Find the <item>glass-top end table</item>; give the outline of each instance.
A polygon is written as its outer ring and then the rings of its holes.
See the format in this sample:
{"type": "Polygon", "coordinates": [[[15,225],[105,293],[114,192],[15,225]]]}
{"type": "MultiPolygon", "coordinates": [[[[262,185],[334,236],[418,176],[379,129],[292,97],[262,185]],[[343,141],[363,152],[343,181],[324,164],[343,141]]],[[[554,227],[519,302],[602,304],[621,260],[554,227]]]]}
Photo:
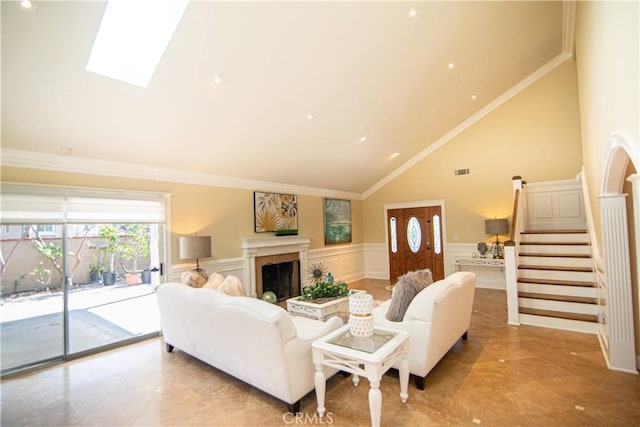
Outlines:
{"type": "Polygon", "coordinates": [[[318,414],[323,417],[326,410],[325,406],[326,378],[323,368],[328,367],[353,374],[353,385],[358,386],[360,376],[366,377],[370,382],[369,399],[370,418],[372,426],[379,426],[381,418],[382,396],[379,386],[384,373],[394,365],[399,364],[400,396],[403,403],[407,403],[408,395],[409,365],[408,357],[409,345],[409,334],[405,331],[374,327],[374,333],[371,337],[361,338],[352,336],[349,332],[349,325],[345,325],[312,343],[313,361],[316,367],[315,382],[318,414]]]}
{"type": "Polygon", "coordinates": [[[386,343],[390,341],[395,335],[395,333],[385,332],[378,330],[374,330],[374,334],[369,337],[360,337],[352,335],[348,329],[345,332],[327,341],[328,343],[363,352],[372,353],[379,349],[386,343]]]}

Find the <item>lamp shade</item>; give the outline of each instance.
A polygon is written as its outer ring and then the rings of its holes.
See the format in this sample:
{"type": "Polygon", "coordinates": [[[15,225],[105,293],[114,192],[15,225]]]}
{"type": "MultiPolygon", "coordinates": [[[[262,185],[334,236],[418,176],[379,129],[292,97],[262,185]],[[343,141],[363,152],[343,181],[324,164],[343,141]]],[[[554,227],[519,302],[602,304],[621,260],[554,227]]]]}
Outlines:
{"type": "Polygon", "coordinates": [[[509,230],[509,224],[508,219],[486,219],[485,222],[485,233],[491,235],[495,235],[508,234],[509,230]]]}
{"type": "Polygon", "coordinates": [[[184,236],[179,238],[179,255],[180,259],[194,259],[210,257],[211,255],[211,236],[184,236]]]}

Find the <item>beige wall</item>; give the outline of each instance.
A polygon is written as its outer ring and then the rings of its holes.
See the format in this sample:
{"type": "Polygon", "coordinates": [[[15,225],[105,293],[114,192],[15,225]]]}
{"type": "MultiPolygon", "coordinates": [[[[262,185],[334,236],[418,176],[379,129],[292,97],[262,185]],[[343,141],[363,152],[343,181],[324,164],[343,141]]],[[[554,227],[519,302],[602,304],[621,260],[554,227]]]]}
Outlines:
{"type": "MultiPolygon", "coordinates": [[[[2,180],[7,181],[103,188],[166,192],[173,194],[171,205],[172,250],[174,263],[181,262],[176,258],[177,250],[177,236],[195,233],[212,236],[212,259],[221,259],[237,257],[242,255],[240,237],[260,237],[273,234],[253,233],[253,191],[207,186],[107,177],[5,167],[2,170],[2,180]]],[[[324,247],[323,214],[323,197],[298,196],[299,226],[299,234],[312,236],[311,249],[324,247]]],[[[352,199],[352,243],[363,243],[362,230],[362,201],[352,199]]]]}
{"type": "MultiPolygon", "coordinates": [[[[639,123],[640,112],[638,99],[639,90],[639,12],[640,4],[636,2],[578,2],[576,17],[576,58],[582,122],[583,160],[598,242],[601,242],[600,233],[599,196],[602,190],[604,174],[610,146],[611,133],[616,132],[635,145],[640,144],[639,123]]],[[[635,159],[636,167],[640,159],[635,159]]]]}
{"type": "Polygon", "coordinates": [[[512,177],[518,175],[531,182],[574,178],[581,170],[582,160],[575,63],[570,61],[565,63],[517,95],[369,197],[364,202],[364,240],[369,243],[385,241],[383,204],[393,202],[405,202],[444,198],[446,209],[447,241],[451,243],[465,243],[492,240],[484,232],[484,219],[510,217],[513,203],[512,188],[512,177]],[[454,176],[454,169],[470,168],[470,175],[454,176]]]}

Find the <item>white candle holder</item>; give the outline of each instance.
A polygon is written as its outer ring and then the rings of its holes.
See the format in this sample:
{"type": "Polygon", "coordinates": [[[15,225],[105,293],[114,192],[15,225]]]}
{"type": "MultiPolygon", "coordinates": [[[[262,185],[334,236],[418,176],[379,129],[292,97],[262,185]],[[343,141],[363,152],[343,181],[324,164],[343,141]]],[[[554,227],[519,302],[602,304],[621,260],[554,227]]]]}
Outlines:
{"type": "Polygon", "coordinates": [[[357,293],[350,296],[349,299],[350,314],[348,323],[350,327],[350,334],[355,337],[364,338],[372,336],[374,332],[373,327],[373,318],[371,314],[373,309],[373,297],[371,294],[361,293],[357,293]]]}

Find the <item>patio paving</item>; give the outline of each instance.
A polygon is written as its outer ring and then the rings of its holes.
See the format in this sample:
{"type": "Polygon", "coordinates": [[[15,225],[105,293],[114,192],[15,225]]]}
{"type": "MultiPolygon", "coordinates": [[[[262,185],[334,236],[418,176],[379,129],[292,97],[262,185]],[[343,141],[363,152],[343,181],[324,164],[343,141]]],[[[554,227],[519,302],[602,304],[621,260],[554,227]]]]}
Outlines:
{"type": "MultiPolygon", "coordinates": [[[[123,285],[105,286],[89,285],[85,288],[74,289],[69,295],[69,341],[71,354],[117,342],[121,340],[155,332],[161,329],[155,296],[151,291],[151,285],[142,285],[130,286],[123,285]]],[[[62,292],[43,292],[19,298],[8,298],[3,300],[0,309],[0,334],[1,338],[0,365],[3,371],[29,363],[53,358],[62,355],[63,343],[62,292]]]]}

